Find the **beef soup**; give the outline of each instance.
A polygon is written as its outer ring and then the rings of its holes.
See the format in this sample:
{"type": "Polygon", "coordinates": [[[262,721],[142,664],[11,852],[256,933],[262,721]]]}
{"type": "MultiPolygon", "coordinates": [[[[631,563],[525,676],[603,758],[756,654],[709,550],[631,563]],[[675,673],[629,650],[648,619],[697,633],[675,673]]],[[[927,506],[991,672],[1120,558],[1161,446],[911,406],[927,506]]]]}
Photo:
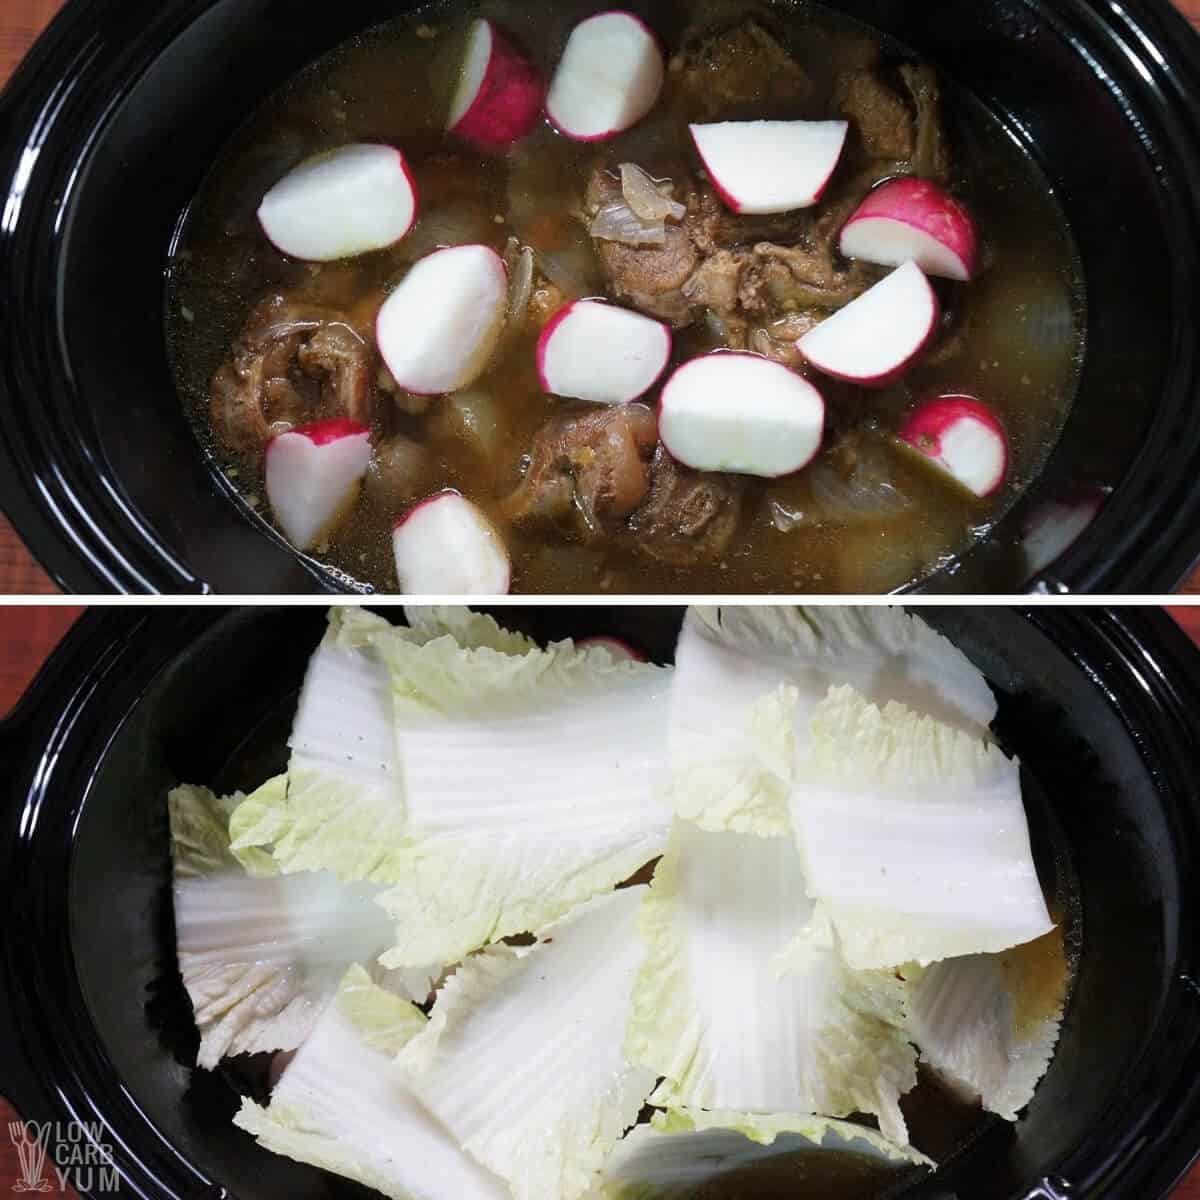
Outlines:
{"type": "Polygon", "coordinates": [[[254,114],[216,164],[182,224],[170,270],[167,330],[179,386],[201,436],[245,498],[346,583],[364,590],[673,593],[883,592],[921,581],[982,538],[1043,466],[1073,399],[1085,335],[1079,271],[1069,232],[1045,178],[1009,131],[975,100],[899,47],[819,6],[680,0],[648,9],[656,37],[629,51],[636,73],[587,92],[586,40],[571,32],[600,10],[594,0],[538,5],[492,0],[479,5],[435,4],[339,47],[254,114]],[[353,257],[305,249],[384,217],[399,223],[353,257]],[[342,206],[323,213],[311,177],[340,171],[342,206]],[[586,129],[590,119],[630,126],[613,137],[586,129]],[[362,156],[313,158],[350,145],[375,148],[362,156]],[[440,248],[488,247],[433,261],[440,248]],[[295,241],[309,220],[318,242],[295,241]],[[304,445],[283,435],[318,428],[304,445]],[[452,504],[421,505],[451,489],[452,504]]]}

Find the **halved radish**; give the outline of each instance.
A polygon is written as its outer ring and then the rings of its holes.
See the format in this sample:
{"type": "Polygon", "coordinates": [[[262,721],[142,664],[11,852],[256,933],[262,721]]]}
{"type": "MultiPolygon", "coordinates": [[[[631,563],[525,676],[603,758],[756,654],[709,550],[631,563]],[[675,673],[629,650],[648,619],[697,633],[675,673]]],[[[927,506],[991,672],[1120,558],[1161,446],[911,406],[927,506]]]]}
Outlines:
{"type": "Polygon", "coordinates": [[[976,495],[987,498],[1002,486],[1008,471],[1008,440],[1003,426],[987,406],[973,397],[964,395],[942,395],[925,402],[912,414],[899,435],[904,442],[933,461],[976,495]]]}
{"type": "Polygon", "coordinates": [[[622,638],[609,636],[595,636],[581,639],[575,644],[582,649],[599,648],[605,650],[617,661],[627,660],[638,662],[648,662],[647,656],[622,638]]]}
{"type": "Polygon", "coordinates": [[[370,430],[366,426],[347,420],[332,420],[314,424],[277,436],[267,446],[265,458],[265,489],[277,523],[287,538],[300,550],[312,549],[353,503],[371,458],[370,430]]]}
{"type": "Polygon", "coordinates": [[[1098,516],[1107,497],[1107,493],[1099,488],[1087,487],[1072,496],[1048,501],[1038,506],[1024,523],[1022,542],[1026,560],[1026,567],[1030,575],[1042,571],[1053,564],[1072,547],[1098,516]]]}
{"type": "Polygon", "coordinates": [[[566,305],[545,327],[537,344],[537,365],[542,386],[547,393],[603,404],[619,404],[636,400],[650,390],[666,368],[671,354],[672,338],[669,328],[658,321],[602,301],[584,300],[566,305]]]}
{"type": "Polygon", "coordinates": [[[820,199],[840,160],[849,127],[846,121],[755,121],[690,125],[693,140],[713,184],[726,204],[735,212],[754,215],[780,213],[810,207],[820,199]]]}
{"type": "Polygon", "coordinates": [[[772,478],[789,475],[805,467],[818,453],[824,436],[825,406],[822,396],[807,380],[775,362],[752,354],[721,351],[694,359],[678,369],[664,387],[660,403],[660,437],[668,452],[678,461],[697,470],[729,472],[772,478]]]}
{"type": "Polygon", "coordinates": [[[468,245],[438,250],[418,262],[383,305],[377,319],[376,332],[379,349],[390,372],[402,389],[418,395],[450,394],[472,383],[485,369],[503,330],[507,306],[507,272],[501,257],[485,245],[468,245]]]}
{"type": "Polygon", "coordinates": [[[352,144],[305,161],[266,193],[257,214],[267,238],[285,255],[306,261],[331,262],[386,248],[403,238],[415,224],[418,203],[416,187],[403,154],[392,146],[375,144],[352,144]]]}
{"type": "Polygon", "coordinates": [[[511,581],[510,559],[502,539],[487,517],[473,504],[456,491],[447,490],[428,498],[410,511],[394,528],[393,541],[396,569],[401,591],[408,595],[489,596],[507,594],[511,581]]]}
{"type": "Polygon", "coordinates": [[[843,228],[840,241],[840,252],[847,257],[889,266],[915,261],[927,274],[965,282],[972,278],[978,265],[979,243],[975,222],[965,207],[935,182],[904,177],[884,184],[870,193],[843,228]]]}
{"type": "Polygon", "coordinates": [[[571,139],[587,142],[607,140],[637,124],[656,106],[665,78],[665,66],[657,37],[639,18],[625,11],[604,12],[584,21],[573,30],[548,93],[547,112],[554,125],[571,139]]]}
{"type": "Polygon", "coordinates": [[[473,22],[468,35],[467,50],[460,81],[452,106],[448,124],[449,132],[484,150],[502,150],[529,134],[536,125],[546,94],[545,82],[537,66],[502,34],[490,20],[480,18],[473,22]]]}
{"type": "Polygon", "coordinates": [[[869,386],[885,386],[899,378],[925,348],[936,332],[940,311],[938,300],[927,278],[915,263],[907,263],[803,337],[798,344],[800,351],[816,368],[834,377],[869,386]]]}

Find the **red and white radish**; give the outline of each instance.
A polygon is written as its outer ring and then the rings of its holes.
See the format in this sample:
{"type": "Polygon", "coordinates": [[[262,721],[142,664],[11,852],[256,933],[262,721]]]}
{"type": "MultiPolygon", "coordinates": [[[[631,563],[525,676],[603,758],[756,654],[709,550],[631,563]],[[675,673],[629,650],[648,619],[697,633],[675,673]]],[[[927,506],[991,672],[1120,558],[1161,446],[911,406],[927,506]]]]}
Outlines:
{"type": "Polygon", "coordinates": [[[394,528],[393,545],[397,575],[402,593],[409,595],[487,596],[507,594],[511,583],[511,566],[508,552],[497,530],[478,508],[456,491],[447,490],[428,498],[410,511],[394,528]]]}
{"type": "Polygon", "coordinates": [[[1107,497],[1107,493],[1097,488],[1087,487],[1074,496],[1049,501],[1037,507],[1024,524],[1022,542],[1028,573],[1032,575],[1054,564],[1082,535],[1098,516],[1107,497]]]}
{"type": "Polygon", "coordinates": [[[831,376],[867,386],[886,386],[900,377],[933,339],[941,312],[937,297],[927,278],[915,263],[905,264],[850,304],[817,326],[797,343],[802,354],[814,367],[831,376]]]}
{"type": "Polygon", "coordinates": [[[605,650],[611,657],[619,661],[648,662],[647,656],[622,638],[609,636],[594,636],[578,640],[576,644],[581,649],[588,649],[597,648],[605,650]]]}
{"type": "Polygon", "coordinates": [[[505,323],[508,297],[507,271],[500,256],[487,246],[469,245],[438,250],[418,262],[382,306],[377,319],[376,334],[380,353],[400,388],[418,395],[450,394],[469,385],[483,372],[497,345],[505,323]]]}
{"type": "Polygon", "coordinates": [[[753,215],[781,213],[809,207],[820,199],[840,160],[849,127],[846,121],[754,121],[691,125],[691,134],[710,179],[726,205],[734,212],[753,215]]]}
{"type": "Polygon", "coordinates": [[[407,235],[416,221],[418,205],[416,186],[403,153],[390,145],[354,144],[314,157],[299,165],[265,194],[257,214],[267,238],[285,255],[306,261],[329,262],[353,257],[389,247],[407,235]]]}
{"type": "Polygon", "coordinates": [[[317,423],[279,435],[268,444],[265,456],[265,490],[277,523],[290,542],[300,550],[311,550],[354,502],[371,458],[371,435],[369,427],[341,418],[317,423]]]}
{"type": "Polygon", "coordinates": [[[729,472],[771,478],[793,474],[809,464],[819,451],[824,435],[825,403],[814,385],[780,364],[753,354],[721,351],[691,360],[675,372],[663,389],[660,402],[659,433],[664,446],[677,461],[700,471],[729,472]]]}
{"type": "Polygon", "coordinates": [[[480,18],[473,21],[468,35],[466,55],[448,123],[450,133],[486,151],[503,150],[530,133],[537,123],[546,95],[545,82],[537,66],[488,20],[480,18]]]}
{"type": "Polygon", "coordinates": [[[636,125],[656,106],[665,78],[665,65],[657,37],[639,18],[628,12],[610,11],[585,20],[573,30],[551,84],[547,100],[547,112],[555,127],[572,140],[591,142],[607,140],[636,125]]]}
{"type": "Polygon", "coordinates": [[[923,403],[909,418],[900,433],[901,440],[930,459],[965,487],[980,497],[991,496],[1002,486],[1008,471],[1008,440],[1002,424],[987,406],[973,397],[964,395],[942,395],[923,403]]]}
{"type": "Polygon", "coordinates": [[[668,366],[673,340],[668,326],[640,314],[596,300],[575,301],[559,311],[545,327],[537,343],[537,365],[543,389],[550,394],[604,404],[619,404],[634,401],[650,390],[668,366]]]}
{"type": "Polygon", "coordinates": [[[975,222],[966,208],[938,184],[925,180],[906,178],[888,182],[871,192],[842,229],[839,248],[844,256],[887,266],[899,266],[912,260],[928,274],[964,282],[973,278],[978,266],[979,240],[975,222]]]}

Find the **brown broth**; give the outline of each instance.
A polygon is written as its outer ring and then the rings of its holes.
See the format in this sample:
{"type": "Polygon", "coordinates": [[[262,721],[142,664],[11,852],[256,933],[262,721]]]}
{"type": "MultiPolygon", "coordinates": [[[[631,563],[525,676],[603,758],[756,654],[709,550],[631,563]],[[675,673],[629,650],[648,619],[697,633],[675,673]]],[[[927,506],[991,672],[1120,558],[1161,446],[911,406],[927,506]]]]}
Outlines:
{"type": "MultiPolygon", "coordinates": [[[[395,414],[385,400],[377,433],[404,432],[426,444],[437,467],[433,489],[455,486],[496,519],[510,547],[516,592],[535,593],[879,593],[906,586],[951,561],[991,527],[1039,471],[1061,428],[1074,393],[1083,343],[1083,314],[1076,257],[1064,220],[1044,178],[999,121],[967,93],[947,88],[946,115],[955,154],[954,188],[974,210],[985,236],[987,269],[970,286],[938,285],[967,331],[957,352],[932,356],[896,387],[877,392],[817,380],[829,403],[832,447],[841,431],[861,430],[892,492],[884,498],[815,496],[812,470],[782,481],[750,481],[741,526],[723,561],[673,569],[638,552],[631,535],[599,545],[508,527],[496,507],[517,484],[535,431],[565,403],[543,395],[534,372],[532,333],[514,341],[473,389],[487,393],[498,419],[489,456],[450,431],[436,408],[424,419],[395,414]],[[889,437],[920,397],[939,390],[977,394],[995,408],[1009,430],[1013,468],[1004,491],[986,501],[973,497],[889,437]]],[[[206,413],[209,384],[256,300],[274,287],[300,288],[314,301],[378,303],[416,257],[437,245],[449,210],[462,240],[485,241],[501,251],[510,237],[582,247],[580,292],[598,294],[603,286],[581,226],[564,215],[576,204],[597,148],[571,143],[544,126],[517,149],[510,163],[465,155],[458,171],[430,161],[447,146],[441,127],[463,30],[471,16],[486,14],[517,35],[549,71],[576,20],[600,7],[597,0],[532,5],[516,0],[435,4],[346,44],[304,72],[249,120],[216,163],[186,221],[170,276],[167,331],[180,389],[203,441],[213,446],[206,413]],[[352,140],[387,140],[402,145],[414,167],[424,214],[414,233],[398,247],[345,264],[310,266],[283,259],[263,238],[253,214],[264,191],[301,158],[352,140]]],[[[397,495],[378,505],[365,498],[317,556],[343,579],[366,590],[395,591],[390,527],[420,495],[397,495]]],[[[868,38],[862,28],[815,5],[777,6],[775,26],[791,31],[791,50],[828,98],[837,72],[859,60],[868,38]]],[[[604,147],[615,163],[687,146],[676,80],[669,76],[665,96],[648,121],[604,147]]],[[[672,0],[659,27],[681,29],[754,9],[744,0],[672,0]]],[[[215,457],[252,507],[264,507],[258,463],[236,462],[218,450],[215,457]]],[[[704,348],[702,329],[677,338],[676,360],[704,348]]],[[[818,105],[802,117],[830,115],[818,105]]],[[[888,55],[911,57],[885,43],[888,55]]]]}

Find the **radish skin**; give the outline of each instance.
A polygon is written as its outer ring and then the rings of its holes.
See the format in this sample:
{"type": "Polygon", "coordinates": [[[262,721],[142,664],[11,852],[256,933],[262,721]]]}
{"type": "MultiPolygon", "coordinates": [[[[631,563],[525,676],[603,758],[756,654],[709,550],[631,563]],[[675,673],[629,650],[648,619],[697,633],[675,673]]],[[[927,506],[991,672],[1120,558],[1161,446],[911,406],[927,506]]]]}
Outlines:
{"type": "Polygon", "coordinates": [[[911,416],[899,435],[902,441],[929,459],[981,499],[995,494],[1002,486],[1007,476],[1009,459],[1008,440],[1003,426],[990,408],[975,398],[967,395],[943,395],[923,403],[911,416]]]}
{"type": "Polygon", "coordinates": [[[928,274],[962,282],[970,281],[978,271],[979,239],[974,219],[964,206],[935,182],[907,178],[890,181],[871,192],[845,225],[840,237],[840,250],[844,257],[897,267],[913,260],[928,274]]]}
{"type": "Polygon", "coordinates": [[[626,660],[645,663],[649,661],[647,656],[625,640],[614,636],[594,636],[578,640],[576,644],[580,649],[600,648],[606,650],[617,660],[626,660]]]}
{"type": "Polygon", "coordinates": [[[449,118],[448,132],[486,152],[503,151],[532,132],[538,121],[546,96],[546,84],[538,67],[490,21],[481,18],[472,23],[462,75],[449,118]]]}
{"type": "Polygon", "coordinates": [[[848,130],[847,121],[753,121],[690,125],[690,133],[710,179],[725,204],[736,213],[751,215],[779,214],[816,205],[831,180],[843,152],[848,130]]]}
{"type": "Polygon", "coordinates": [[[870,387],[885,387],[901,378],[936,335],[941,308],[933,288],[919,267],[910,261],[800,339],[797,346],[808,361],[828,376],[870,387]]]}
{"type": "Polygon", "coordinates": [[[546,107],[551,122],[563,135],[580,142],[601,142],[612,138],[639,123],[657,104],[665,79],[665,64],[657,37],[640,18],[624,10],[601,13],[584,21],[573,29],[549,90],[546,107]]]}
{"type": "Polygon", "coordinates": [[[290,172],[265,194],[257,213],[264,234],[282,254],[305,261],[330,263],[387,248],[408,235],[416,221],[418,209],[417,187],[403,153],[390,145],[354,144],[308,159],[290,172]]]}
{"type": "Polygon", "coordinates": [[[303,551],[311,550],[342,517],[355,500],[371,458],[370,428],[348,420],[331,420],[290,431],[274,438],[267,447],[264,464],[265,490],[278,526],[293,545],[303,551]]]}

